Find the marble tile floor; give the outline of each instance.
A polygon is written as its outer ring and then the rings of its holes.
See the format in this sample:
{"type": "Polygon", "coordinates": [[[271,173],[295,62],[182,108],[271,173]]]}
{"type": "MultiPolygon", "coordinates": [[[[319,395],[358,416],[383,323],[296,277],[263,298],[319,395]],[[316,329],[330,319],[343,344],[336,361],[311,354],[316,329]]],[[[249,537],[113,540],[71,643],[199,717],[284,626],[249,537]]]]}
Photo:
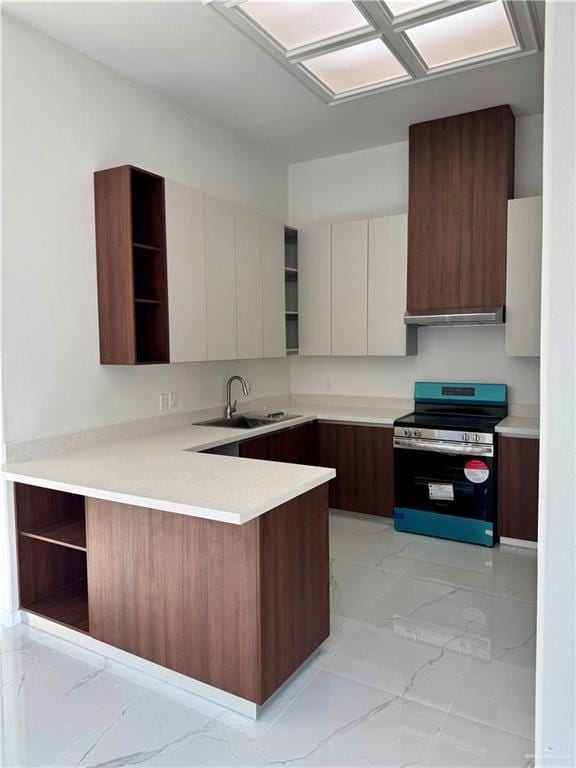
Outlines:
{"type": "Polygon", "coordinates": [[[0,764],[6,768],[83,766],[118,768],[125,766],[428,766],[464,768],[468,766],[517,767],[533,765],[536,553],[510,547],[484,548],[394,532],[389,522],[332,511],[330,523],[332,563],[332,637],[268,704],[256,722],[25,625],[0,630],[0,764]]]}

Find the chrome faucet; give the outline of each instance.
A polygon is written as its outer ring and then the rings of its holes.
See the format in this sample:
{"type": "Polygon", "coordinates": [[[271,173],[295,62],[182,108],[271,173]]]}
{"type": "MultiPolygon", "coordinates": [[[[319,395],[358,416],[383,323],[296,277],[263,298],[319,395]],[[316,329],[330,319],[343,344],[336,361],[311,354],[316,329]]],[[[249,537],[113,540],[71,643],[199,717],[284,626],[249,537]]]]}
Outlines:
{"type": "Polygon", "coordinates": [[[230,418],[237,409],[237,400],[235,400],[233,406],[231,402],[231,383],[238,380],[241,384],[244,396],[247,397],[249,393],[249,388],[244,378],[235,374],[229,378],[226,385],[227,392],[227,396],[225,410],[225,418],[230,418]]]}

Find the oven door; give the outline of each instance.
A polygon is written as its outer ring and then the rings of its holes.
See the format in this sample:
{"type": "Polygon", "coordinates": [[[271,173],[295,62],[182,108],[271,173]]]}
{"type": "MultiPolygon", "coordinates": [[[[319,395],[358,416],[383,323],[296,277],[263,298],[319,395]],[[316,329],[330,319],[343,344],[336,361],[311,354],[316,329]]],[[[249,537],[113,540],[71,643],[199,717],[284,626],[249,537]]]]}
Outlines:
{"type": "Polygon", "coordinates": [[[489,522],[494,521],[494,450],[492,445],[481,445],[465,443],[449,443],[445,441],[419,440],[394,437],[395,485],[395,508],[417,510],[489,522]]]}

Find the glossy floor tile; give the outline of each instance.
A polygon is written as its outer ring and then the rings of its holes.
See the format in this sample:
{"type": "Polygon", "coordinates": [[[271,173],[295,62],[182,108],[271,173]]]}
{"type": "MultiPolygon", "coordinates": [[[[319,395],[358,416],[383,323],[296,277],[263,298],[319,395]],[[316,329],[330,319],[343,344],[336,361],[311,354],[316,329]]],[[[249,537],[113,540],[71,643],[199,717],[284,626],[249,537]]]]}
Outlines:
{"type": "Polygon", "coordinates": [[[389,522],[335,511],[331,516],[331,636],[309,662],[271,699],[256,722],[70,644],[22,625],[0,631],[0,764],[6,768],[85,766],[115,768],[126,766],[417,766],[502,768],[533,765],[536,553],[510,547],[489,549],[395,532],[389,522]]]}
{"type": "Polygon", "coordinates": [[[437,768],[451,768],[497,766],[501,768],[526,768],[534,765],[533,752],[533,741],[460,717],[449,715],[443,726],[427,765],[437,768]]]}

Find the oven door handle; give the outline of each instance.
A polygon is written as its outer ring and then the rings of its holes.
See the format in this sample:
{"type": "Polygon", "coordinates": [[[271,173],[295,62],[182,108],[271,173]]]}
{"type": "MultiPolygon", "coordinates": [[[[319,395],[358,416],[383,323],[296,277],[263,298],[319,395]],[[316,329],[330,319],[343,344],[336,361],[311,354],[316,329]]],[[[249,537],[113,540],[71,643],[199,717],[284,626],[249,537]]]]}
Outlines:
{"type": "Polygon", "coordinates": [[[467,443],[456,443],[444,441],[422,440],[411,438],[394,437],[394,447],[398,448],[452,455],[484,456],[489,457],[493,457],[493,446],[467,443]]]}

